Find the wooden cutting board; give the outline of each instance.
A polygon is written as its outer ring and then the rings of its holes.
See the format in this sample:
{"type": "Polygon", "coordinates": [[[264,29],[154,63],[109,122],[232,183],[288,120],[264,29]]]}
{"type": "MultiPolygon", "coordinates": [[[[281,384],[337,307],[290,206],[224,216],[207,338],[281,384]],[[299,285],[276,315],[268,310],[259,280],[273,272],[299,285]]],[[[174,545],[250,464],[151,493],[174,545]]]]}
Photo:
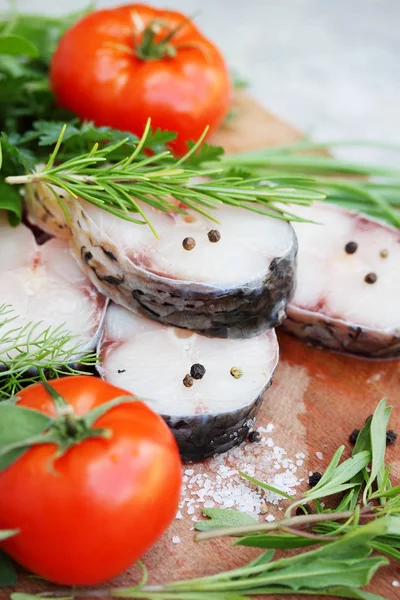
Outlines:
{"type": "MultiPolygon", "coordinates": [[[[384,395],[394,408],[390,424],[391,428],[400,432],[400,378],[399,361],[377,362],[357,359],[309,347],[281,332],[279,336],[281,357],[272,388],[268,391],[258,416],[258,425],[274,424],[274,442],[286,450],[288,456],[305,453],[304,464],[298,467],[297,475],[305,478],[304,489],[310,471],[323,471],[335,450],[342,444],[346,444],[346,457],[352,450],[347,438],[353,429],[360,428],[384,395]]],[[[193,518],[185,513],[182,519],[174,521],[166,534],[143,558],[150,575],[150,582],[157,583],[215,573],[242,565],[259,552],[254,549],[232,548],[229,539],[198,543],[194,543],[193,518]],[[178,536],[181,543],[172,543],[173,536],[178,536]]],[[[293,141],[301,135],[294,128],[276,118],[242,92],[235,99],[234,109],[236,116],[214,136],[213,141],[223,146],[230,152],[254,149],[293,141]]],[[[381,570],[369,589],[391,600],[399,600],[400,590],[392,585],[393,580],[400,580],[400,569],[393,565],[381,570]]],[[[55,590],[50,584],[30,579],[22,574],[17,590],[35,592],[55,590]]],[[[400,476],[400,439],[388,451],[388,461],[393,465],[392,478],[398,484],[400,476]]],[[[112,584],[128,586],[138,581],[139,573],[137,567],[133,567],[112,584]]],[[[196,472],[207,471],[209,463],[189,466],[196,472]]],[[[0,598],[9,598],[9,591],[0,592],[0,598]]],[[[280,516],[277,507],[267,511],[280,516]]],[[[195,514],[199,516],[201,511],[197,509],[195,514]]]]}

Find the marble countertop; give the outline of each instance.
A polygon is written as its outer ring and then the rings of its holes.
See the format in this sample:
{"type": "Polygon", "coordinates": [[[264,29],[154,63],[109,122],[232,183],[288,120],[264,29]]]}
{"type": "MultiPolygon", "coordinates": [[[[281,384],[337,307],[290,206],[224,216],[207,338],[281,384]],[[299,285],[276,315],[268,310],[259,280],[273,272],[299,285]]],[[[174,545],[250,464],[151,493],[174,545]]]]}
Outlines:
{"type": "MultiPolygon", "coordinates": [[[[156,0],[151,4],[177,9],[195,17],[200,28],[212,39],[216,41],[226,57],[229,65],[248,81],[253,95],[270,110],[317,139],[373,139],[400,143],[400,0],[277,0],[156,0]]],[[[32,12],[61,13],[78,9],[85,3],[81,0],[70,0],[66,3],[55,3],[48,0],[18,0],[18,9],[32,12]]],[[[110,6],[124,3],[113,0],[97,1],[97,6],[110,6]]],[[[380,160],[383,156],[381,151],[373,151],[372,156],[380,160]]],[[[0,11],[8,6],[7,0],[0,0],[0,11]]]]}

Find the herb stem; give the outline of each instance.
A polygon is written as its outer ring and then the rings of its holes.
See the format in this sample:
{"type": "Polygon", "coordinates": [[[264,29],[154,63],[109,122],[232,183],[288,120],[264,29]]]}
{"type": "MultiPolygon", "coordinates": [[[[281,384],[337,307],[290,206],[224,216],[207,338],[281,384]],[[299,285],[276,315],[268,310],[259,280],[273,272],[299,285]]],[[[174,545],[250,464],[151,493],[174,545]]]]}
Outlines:
{"type": "MultiPolygon", "coordinates": [[[[297,516],[270,523],[262,523],[251,525],[236,527],[227,527],[198,533],[195,538],[196,541],[201,541],[213,539],[221,537],[238,537],[253,533],[278,530],[284,527],[295,527],[305,525],[310,525],[324,521],[334,521],[346,520],[354,515],[354,511],[342,511],[344,512],[313,514],[311,515],[297,516]]],[[[367,510],[371,510],[370,506],[367,510]]]]}

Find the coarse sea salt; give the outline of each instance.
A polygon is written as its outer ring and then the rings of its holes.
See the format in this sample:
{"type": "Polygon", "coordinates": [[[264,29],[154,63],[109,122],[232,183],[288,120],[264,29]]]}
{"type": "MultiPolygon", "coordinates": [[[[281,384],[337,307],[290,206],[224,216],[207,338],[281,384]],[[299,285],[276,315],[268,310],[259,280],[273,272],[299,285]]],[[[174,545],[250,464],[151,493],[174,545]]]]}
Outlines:
{"type": "Polygon", "coordinates": [[[392,586],[395,587],[399,588],[400,586],[400,581],[396,580],[395,579],[392,583],[392,586]]]}
{"type": "Polygon", "coordinates": [[[318,451],[317,453],[316,451],[316,455],[319,460],[322,460],[323,458],[323,453],[318,451]]]}
{"type": "Polygon", "coordinates": [[[179,536],[173,536],[172,538],[172,542],[175,544],[177,544],[181,542],[181,540],[179,536]]]}
{"type": "MultiPolygon", "coordinates": [[[[285,449],[275,443],[271,436],[274,426],[270,423],[265,427],[256,428],[262,437],[255,443],[247,442],[223,455],[219,455],[184,470],[182,494],[178,515],[189,515],[194,522],[196,516],[202,517],[202,509],[211,508],[232,508],[256,516],[270,512],[273,508],[282,509],[278,504],[288,501],[280,495],[268,490],[261,489],[244,479],[239,473],[240,471],[267,483],[290,495],[295,495],[297,489],[304,480],[304,473],[298,473],[305,457],[305,452],[298,452],[293,459],[285,449]],[[266,510],[266,503],[271,507],[266,510]]],[[[268,514],[266,520],[272,522],[275,518],[272,514],[268,514]]]]}

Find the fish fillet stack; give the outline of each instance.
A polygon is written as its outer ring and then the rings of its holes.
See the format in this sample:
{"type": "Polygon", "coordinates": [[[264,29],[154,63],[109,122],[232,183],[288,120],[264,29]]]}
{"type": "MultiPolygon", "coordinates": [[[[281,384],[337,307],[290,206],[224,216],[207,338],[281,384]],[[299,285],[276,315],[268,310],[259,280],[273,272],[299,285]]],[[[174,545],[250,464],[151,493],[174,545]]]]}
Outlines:
{"type": "Polygon", "coordinates": [[[63,198],[72,219],[67,223],[53,195],[40,185],[27,192],[28,215],[31,222],[50,234],[68,240],[73,254],[86,275],[101,293],[113,300],[107,312],[99,348],[100,359],[99,372],[104,379],[137,395],[164,417],[174,432],[184,459],[195,460],[226,451],[247,437],[266,389],[270,386],[278,358],[278,345],[274,329],[286,317],[286,307],[294,292],[297,242],[293,228],[286,222],[224,204],[216,212],[219,225],[191,210],[185,215],[176,213],[168,214],[143,205],[159,236],[158,240],[148,227],[130,223],[82,201],[63,198]]]}

